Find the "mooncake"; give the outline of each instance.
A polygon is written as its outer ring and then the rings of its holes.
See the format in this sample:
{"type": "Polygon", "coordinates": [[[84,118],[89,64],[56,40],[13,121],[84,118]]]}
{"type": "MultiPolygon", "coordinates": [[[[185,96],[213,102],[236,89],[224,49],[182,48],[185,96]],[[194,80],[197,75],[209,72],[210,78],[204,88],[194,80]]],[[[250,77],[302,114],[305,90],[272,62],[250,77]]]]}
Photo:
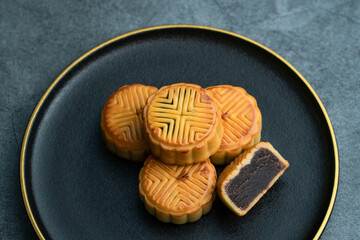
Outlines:
{"type": "Polygon", "coordinates": [[[101,118],[101,124],[102,136],[108,149],[119,157],[137,162],[141,162],[145,160],[149,153],[149,147],[144,136],[143,122],[141,114],[144,107],[149,96],[157,91],[157,88],[138,84],[124,86],[118,89],[115,93],[111,94],[103,108],[101,118]]]}
{"type": "Polygon", "coordinates": [[[219,150],[215,154],[210,157],[213,164],[228,164],[244,150],[252,146],[260,141],[262,124],[262,118],[261,113],[257,105],[257,101],[242,88],[229,85],[221,85],[207,88],[207,90],[214,100],[220,107],[222,114],[222,122],[224,129],[224,133],[219,150]]]}
{"type": "Polygon", "coordinates": [[[223,135],[223,127],[221,123],[221,113],[218,105],[212,99],[204,89],[197,85],[184,83],[180,83],[163,87],[157,92],[149,97],[143,113],[145,129],[149,142],[152,153],[162,161],[168,164],[176,164],[180,165],[189,164],[205,161],[213,154],[217,152],[220,146],[223,135]]]}
{"type": "Polygon", "coordinates": [[[245,151],[225,168],[218,178],[217,187],[218,194],[223,203],[239,216],[245,215],[260,199],[273,185],[288,167],[289,163],[277,152],[269,142],[260,142],[253,147],[245,151]]]}
{"type": "Polygon", "coordinates": [[[162,222],[171,222],[177,224],[182,224],[199,220],[202,216],[210,211],[214,200],[216,196],[216,171],[209,159],[200,163],[185,165],[170,165],[162,162],[151,154],[146,160],[143,167],[140,172],[139,177],[139,189],[140,197],[149,213],[155,216],[162,222]]]}

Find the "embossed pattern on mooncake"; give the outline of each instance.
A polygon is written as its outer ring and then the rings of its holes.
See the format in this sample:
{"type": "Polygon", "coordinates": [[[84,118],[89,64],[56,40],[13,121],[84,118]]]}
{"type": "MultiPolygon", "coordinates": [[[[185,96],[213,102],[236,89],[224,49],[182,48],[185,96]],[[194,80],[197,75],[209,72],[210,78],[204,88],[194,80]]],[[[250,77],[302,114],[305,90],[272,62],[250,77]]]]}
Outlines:
{"type": "Polygon", "coordinates": [[[145,129],[149,136],[152,153],[168,164],[192,164],[190,163],[205,161],[209,156],[217,151],[220,145],[223,132],[223,128],[221,124],[221,113],[218,107],[204,89],[197,85],[193,84],[180,83],[161,88],[157,93],[149,97],[148,103],[144,111],[145,129]]]}
{"type": "Polygon", "coordinates": [[[231,161],[244,150],[252,146],[260,141],[262,122],[262,117],[255,98],[250,95],[242,88],[229,85],[222,85],[218,86],[210,87],[206,89],[215,101],[220,107],[222,114],[222,121],[224,128],[224,133],[220,148],[219,148],[218,152],[211,157],[211,161],[215,164],[226,164],[231,161]]]}
{"type": "Polygon", "coordinates": [[[147,98],[153,93],[157,91],[157,88],[138,84],[134,84],[121,87],[118,91],[112,94],[108,99],[103,109],[101,123],[102,134],[108,148],[117,155],[123,158],[134,161],[144,161],[149,152],[149,148],[144,136],[142,115],[142,110],[146,104],[147,98]]]}
{"type": "Polygon", "coordinates": [[[150,128],[157,139],[165,141],[169,144],[180,145],[188,145],[202,140],[210,131],[215,120],[214,108],[213,103],[207,96],[202,94],[195,88],[188,88],[184,86],[176,88],[169,88],[161,92],[157,97],[153,99],[152,103],[149,109],[149,118],[152,118],[150,128]]]}
{"type": "Polygon", "coordinates": [[[170,165],[162,162],[151,155],[147,159],[139,175],[140,184],[139,189],[141,198],[144,202],[146,207],[151,214],[155,215],[162,221],[167,222],[171,222],[179,224],[196,221],[204,214],[210,211],[215,195],[216,175],[216,170],[209,160],[199,163],[187,165],[170,165]]]}

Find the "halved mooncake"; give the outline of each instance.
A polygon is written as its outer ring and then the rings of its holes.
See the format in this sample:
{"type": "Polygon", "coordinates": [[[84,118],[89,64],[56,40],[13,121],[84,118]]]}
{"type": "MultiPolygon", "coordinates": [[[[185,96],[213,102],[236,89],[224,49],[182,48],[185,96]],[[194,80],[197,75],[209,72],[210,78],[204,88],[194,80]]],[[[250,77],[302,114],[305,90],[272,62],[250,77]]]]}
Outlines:
{"type": "Polygon", "coordinates": [[[228,164],[244,150],[252,146],[260,141],[262,124],[262,118],[261,113],[257,105],[257,101],[242,88],[229,85],[220,85],[207,88],[206,89],[211,95],[214,100],[220,107],[222,114],[222,123],[224,127],[224,135],[219,150],[210,158],[213,164],[228,164]]]}
{"type": "Polygon", "coordinates": [[[146,160],[143,167],[140,172],[139,177],[139,189],[140,197],[149,213],[157,217],[160,221],[167,222],[171,222],[177,224],[182,224],[199,220],[202,216],[210,211],[214,200],[216,196],[215,185],[216,187],[216,171],[209,159],[200,163],[185,165],[170,165],[162,162],[151,154],[146,160]]]}
{"type": "Polygon", "coordinates": [[[217,191],[220,198],[230,209],[238,215],[241,216],[245,215],[259,200],[273,185],[288,167],[289,163],[276,151],[270,143],[266,142],[260,142],[252,148],[245,151],[225,168],[218,178],[217,187],[217,191]]]}
{"type": "Polygon", "coordinates": [[[138,162],[144,161],[149,153],[149,147],[144,137],[143,126],[143,122],[141,114],[144,107],[149,96],[150,95],[158,90],[157,88],[151,86],[147,86],[139,84],[134,84],[132,85],[127,85],[120,88],[114,93],[110,95],[102,110],[101,123],[102,136],[108,149],[115,154],[122,158],[138,162]]]}
{"type": "Polygon", "coordinates": [[[182,165],[195,163],[205,161],[213,154],[217,152],[220,146],[223,135],[223,127],[221,121],[221,113],[218,106],[211,98],[205,90],[196,84],[179,83],[172,85],[163,87],[157,92],[149,97],[146,107],[143,109],[145,130],[149,139],[149,142],[152,153],[165,163],[182,165]]]}

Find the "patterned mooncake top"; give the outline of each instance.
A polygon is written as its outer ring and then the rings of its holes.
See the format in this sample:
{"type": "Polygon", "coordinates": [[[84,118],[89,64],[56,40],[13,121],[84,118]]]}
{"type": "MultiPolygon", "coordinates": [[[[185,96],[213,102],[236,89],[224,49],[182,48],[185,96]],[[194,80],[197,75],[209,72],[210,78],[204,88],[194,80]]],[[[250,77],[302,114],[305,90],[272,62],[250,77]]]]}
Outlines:
{"type": "Polygon", "coordinates": [[[158,92],[149,98],[149,104],[147,112],[147,119],[150,132],[159,142],[165,143],[174,146],[185,146],[195,144],[202,141],[213,131],[214,125],[218,116],[218,107],[209,96],[204,89],[197,85],[193,84],[180,83],[161,88],[158,92]]]}
{"type": "Polygon", "coordinates": [[[152,156],[150,156],[145,162],[143,168],[140,173],[140,187],[148,200],[155,204],[157,207],[170,212],[183,212],[198,208],[207,203],[205,200],[210,201],[212,193],[215,188],[216,182],[216,170],[209,160],[199,163],[187,165],[169,165],[164,163],[152,156]]]}
{"type": "Polygon", "coordinates": [[[212,87],[206,89],[220,107],[222,114],[222,121],[224,128],[224,134],[220,149],[228,148],[237,145],[243,146],[250,143],[253,139],[261,130],[261,113],[257,105],[255,98],[248,94],[243,88],[230,86],[231,85],[222,85],[218,86],[212,87]]]}
{"type": "Polygon", "coordinates": [[[119,143],[124,146],[131,146],[141,148],[145,142],[143,130],[142,110],[146,104],[147,98],[153,93],[157,91],[157,88],[138,84],[131,85],[123,86],[109,97],[103,109],[102,129],[113,138],[116,143],[119,143]]]}

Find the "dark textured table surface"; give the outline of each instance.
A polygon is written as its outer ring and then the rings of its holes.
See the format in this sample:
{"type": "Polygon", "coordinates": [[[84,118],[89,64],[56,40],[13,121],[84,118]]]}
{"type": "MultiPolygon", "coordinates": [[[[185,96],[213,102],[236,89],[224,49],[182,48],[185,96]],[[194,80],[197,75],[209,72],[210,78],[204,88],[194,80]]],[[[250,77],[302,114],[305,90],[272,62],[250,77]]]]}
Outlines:
{"type": "Polygon", "coordinates": [[[210,26],[232,31],[253,39],[267,46],[281,55],[300,71],[312,86],[323,102],[331,119],[335,131],[339,149],[340,163],[340,176],[338,194],[332,215],[321,239],[360,239],[360,203],[359,184],[360,114],[359,102],[360,72],[360,1],[355,0],[345,1],[312,1],[308,0],[290,1],[285,0],[267,1],[225,1],[221,0],[203,1],[77,1],[25,1],[1,0],[0,5],[0,183],[0,239],[36,239],[36,235],[28,219],[22,202],[19,178],[19,157],[23,134],[31,114],[42,94],[58,74],[74,60],[89,49],[113,37],[132,30],[158,25],[171,24],[192,24],[210,26]]]}

